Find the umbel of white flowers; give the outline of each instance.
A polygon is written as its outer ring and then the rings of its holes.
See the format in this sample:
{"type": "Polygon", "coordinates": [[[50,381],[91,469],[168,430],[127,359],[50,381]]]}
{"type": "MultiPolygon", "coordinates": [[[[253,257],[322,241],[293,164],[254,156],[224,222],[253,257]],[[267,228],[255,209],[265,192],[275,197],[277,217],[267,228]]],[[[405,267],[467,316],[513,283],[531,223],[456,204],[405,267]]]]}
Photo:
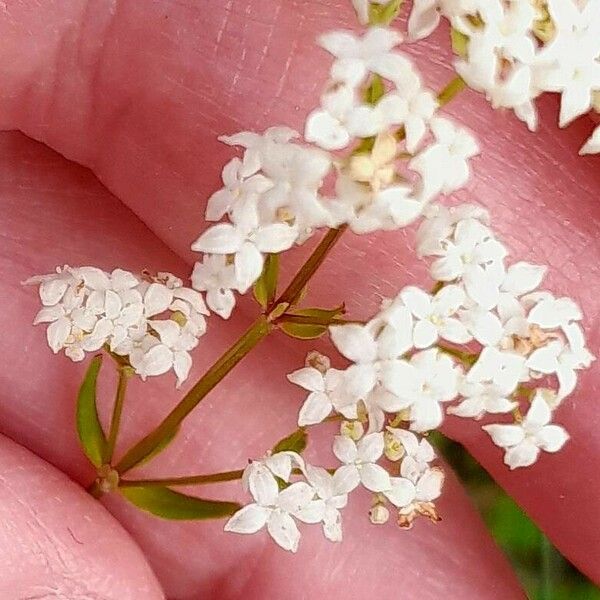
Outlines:
{"type": "MultiPolygon", "coordinates": [[[[296,452],[275,452],[249,464],[241,481],[253,500],[229,519],[225,530],[249,535],[265,528],[281,547],[296,552],[300,537],[298,523],[320,524],[329,541],[342,540],[342,512],[352,491],[362,488],[374,496],[369,519],[378,525],[387,521],[392,509],[400,526],[408,529],[419,515],[438,521],[436,505],[444,477],[425,434],[440,427],[446,414],[487,421],[483,428],[504,452],[504,462],[512,469],[533,465],[542,452],[558,452],[569,438],[564,428],[551,422],[555,411],[574,391],[579,373],[595,360],[585,345],[581,310],[573,300],[540,289],[547,267],[521,262],[507,263],[508,250],[490,230],[488,212],[474,205],[446,207],[433,200],[462,188],[470,177],[470,159],[480,151],[473,135],[439,113],[439,98],[423,86],[421,77],[408,57],[398,50],[400,33],[378,25],[359,35],[345,30],[323,34],[318,42],[334,58],[319,106],[307,115],[303,136],[288,127],[271,127],[261,134],[245,132],[219,138],[243,151],[222,169],[223,187],[209,198],[205,218],[212,223],[191,246],[203,255],[191,273],[192,290],[170,273],[138,276],[116,268],[111,274],[94,267],[63,267],[27,282],[38,285],[42,306],[35,323],[48,323],[47,338],[51,349],[77,361],[103,347],[127,359],[142,379],[174,370],[179,384],[188,376],[192,351],[203,334],[209,310],[227,320],[236,304],[235,292],[245,294],[262,274],[266,253],[281,253],[307,240],[319,229],[345,226],[358,235],[400,229],[425,216],[417,231],[416,254],[429,260],[434,287],[430,292],[410,284],[382,303],[381,310],[366,323],[334,324],[328,329],[341,366],[332,368],[330,358],[312,352],[303,367],[288,375],[290,381],[308,392],[297,417],[300,427],[311,427],[331,418],[342,421],[331,446],[338,463],[329,469],[310,465],[296,452]]],[[[459,55],[455,67],[468,84],[484,92],[494,106],[510,108],[533,129],[537,122],[533,99],[543,91],[561,91],[561,126],[593,107],[600,87],[600,1],[548,0],[544,2],[485,0],[414,0],[408,31],[413,40],[431,34],[442,16],[451,22],[459,55]]],[[[363,24],[375,8],[387,8],[385,1],[352,0],[363,24]]],[[[600,129],[596,129],[581,153],[600,152],[600,129]]]]}

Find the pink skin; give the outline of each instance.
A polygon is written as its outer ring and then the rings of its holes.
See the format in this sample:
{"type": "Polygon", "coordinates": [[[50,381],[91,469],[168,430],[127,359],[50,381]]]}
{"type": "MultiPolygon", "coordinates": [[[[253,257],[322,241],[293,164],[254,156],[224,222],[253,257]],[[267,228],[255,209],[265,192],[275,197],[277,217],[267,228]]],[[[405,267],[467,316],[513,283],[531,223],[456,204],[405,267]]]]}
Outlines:
{"type": "MultiPolygon", "coordinates": [[[[91,169],[121,203],[87,171],[16,133],[0,137],[0,187],[4,237],[0,264],[3,332],[0,355],[11,358],[2,365],[1,431],[86,485],[94,476],[77,446],[73,425],[73,401],[84,367],[50,355],[42,329],[29,327],[37,306],[34,290],[19,288],[19,281],[63,263],[171,270],[185,277],[193,257],[188,246],[202,227],[202,204],[219,183],[220,168],[233,152],[215,141],[215,134],[283,123],[299,127],[326,77],[328,57],[311,43],[318,32],[352,23],[348,2],[231,1],[119,3],[64,0],[58,5],[12,0],[0,20],[0,81],[0,127],[19,130],[91,169]]],[[[114,496],[105,503],[143,549],[169,598],[183,598],[339,597],[358,598],[374,592],[395,597],[455,598],[521,598],[523,593],[453,477],[448,478],[440,508],[445,518],[437,527],[421,522],[408,534],[391,525],[376,529],[367,522],[368,497],[355,498],[346,513],[346,541],[338,547],[325,543],[316,528],[309,528],[296,558],[283,553],[261,534],[247,538],[222,534],[222,523],[179,524],[160,521],[132,510],[114,496]]],[[[474,93],[465,93],[449,111],[478,134],[484,154],[474,162],[475,177],[459,199],[472,199],[490,207],[496,228],[515,258],[550,264],[549,286],[558,293],[574,295],[584,307],[590,350],[598,353],[599,331],[598,158],[577,158],[576,151],[592,128],[584,118],[565,131],[556,130],[556,105],[550,98],[541,101],[541,129],[535,138],[509,114],[493,112],[474,93]]],[[[558,416],[573,438],[561,454],[543,457],[534,468],[511,474],[501,463],[501,454],[475,424],[450,418],[446,431],[464,443],[579,567],[600,581],[600,519],[596,509],[600,419],[594,405],[600,372],[593,366],[558,416]]],[[[136,476],[162,476],[238,468],[294,428],[294,413],[303,395],[282,376],[302,363],[304,353],[312,347],[274,336],[233,373],[189,418],[176,444],[136,476]]],[[[374,310],[380,298],[407,283],[428,284],[425,267],[406,251],[406,233],[364,237],[346,236],[312,284],[310,302],[330,305],[345,299],[351,315],[364,318],[374,310]]],[[[169,377],[131,386],[119,450],[124,449],[158,421],[180,396],[169,377]]],[[[110,536],[115,554],[132,553],[130,540],[105,525],[110,518],[55,474],[43,485],[49,496],[73,500],[72,518],[94,513],[98,544],[110,536]]],[[[214,322],[196,355],[192,382],[248,324],[256,309],[246,302],[230,323],[214,322]]],[[[445,33],[413,49],[432,87],[440,89],[449,78],[445,33]]],[[[94,565],[134,588],[153,585],[140,557],[94,565]]],[[[19,515],[3,532],[17,563],[35,548],[36,539],[21,532],[31,525],[26,506],[18,505],[19,515]]],[[[54,540],[64,537],[64,514],[51,513],[43,531],[54,540]]],[[[27,569],[15,584],[36,591],[40,575],[27,569]]],[[[71,550],[82,564],[100,551],[87,543],[71,550]]],[[[288,277],[309,248],[299,249],[283,260],[288,277]]],[[[242,498],[237,487],[231,485],[201,493],[242,498]]],[[[332,459],[317,433],[318,460],[327,465],[332,459]]],[[[10,487],[19,474],[6,473],[0,483],[0,494],[10,487]]],[[[48,565],[59,565],[60,555],[42,546],[48,565]]],[[[110,381],[105,380],[104,413],[109,411],[110,381]]],[[[45,498],[33,495],[30,505],[43,507],[45,498]]],[[[79,575],[84,583],[90,575],[82,567],[79,575]]]]}

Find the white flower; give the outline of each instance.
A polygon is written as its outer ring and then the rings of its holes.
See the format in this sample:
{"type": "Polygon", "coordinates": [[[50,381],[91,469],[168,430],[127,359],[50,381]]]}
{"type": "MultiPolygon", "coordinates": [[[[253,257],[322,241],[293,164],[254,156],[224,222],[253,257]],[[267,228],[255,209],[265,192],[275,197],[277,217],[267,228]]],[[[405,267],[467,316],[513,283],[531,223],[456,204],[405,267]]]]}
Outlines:
{"type": "Polygon", "coordinates": [[[494,238],[492,232],[484,225],[477,220],[469,218],[458,222],[454,228],[453,234],[450,238],[442,240],[436,253],[440,257],[431,264],[431,274],[434,279],[441,281],[451,281],[462,278],[468,296],[483,308],[489,309],[497,305],[499,294],[499,287],[504,277],[504,258],[507,252],[504,246],[494,238]]]}
{"type": "Polygon", "coordinates": [[[594,91],[600,90],[600,63],[598,59],[600,52],[600,1],[590,0],[583,6],[570,0],[548,0],[548,8],[557,32],[553,40],[545,46],[538,56],[539,67],[536,79],[536,83],[543,91],[562,92],[559,125],[563,128],[578,116],[588,111],[592,105],[594,91]]]}
{"type": "Polygon", "coordinates": [[[565,345],[561,340],[552,341],[546,345],[533,351],[527,360],[527,366],[532,370],[543,375],[556,374],[559,384],[558,399],[559,401],[572,393],[575,388],[577,381],[576,370],[589,367],[594,358],[585,347],[583,332],[577,324],[573,323],[564,327],[569,344],[565,345]]]}
{"type": "Polygon", "coordinates": [[[229,261],[226,255],[212,255],[208,254],[203,256],[202,262],[196,262],[191,275],[191,281],[194,289],[206,292],[206,302],[209,308],[224,319],[228,319],[235,305],[235,297],[233,291],[237,286],[235,275],[235,269],[233,263],[229,261]]]}
{"type": "Polygon", "coordinates": [[[218,141],[234,146],[241,146],[245,148],[240,175],[243,177],[248,177],[256,173],[262,168],[266,158],[273,153],[271,150],[274,145],[285,144],[291,140],[299,136],[298,132],[290,128],[281,126],[269,127],[263,134],[245,131],[229,136],[220,136],[218,141]]]}
{"type": "Polygon", "coordinates": [[[594,129],[594,131],[590,137],[582,147],[579,152],[580,155],[591,154],[595,154],[600,153],[600,125],[594,129]]]}
{"type": "Polygon", "coordinates": [[[464,129],[457,127],[448,119],[440,117],[431,118],[429,125],[435,137],[436,142],[428,146],[409,162],[409,167],[420,174],[422,181],[422,197],[427,200],[441,192],[448,194],[460,188],[467,182],[470,172],[468,159],[479,153],[479,148],[473,136],[464,129]]]}
{"type": "Polygon", "coordinates": [[[449,356],[441,353],[436,348],[416,353],[409,361],[399,360],[386,363],[382,378],[384,385],[400,399],[406,401],[410,407],[411,430],[421,432],[437,428],[443,420],[443,414],[440,403],[453,400],[457,396],[460,371],[449,356]]]}
{"type": "Polygon", "coordinates": [[[222,179],[225,187],[214,193],[208,200],[205,217],[209,221],[217,221],[227,214],[233,213],[238,205],[266,191],[272,187],[272,182],[263,175],[259,173],[246,178],[243,177],[243,164],[241,160],[236,157],[226,164],[222,172],[222,179]]]}
{"type": "Polygon", "coordinates": [[[472,338],[464,325],[454,316],[465,300],[465,293],[458,285],[447,285],[433,296],[416,287],[410,286],[403,289],[400,294],[401,299],[417,320],[414,327],[413,334],[414,346],[419,349],[427,348],[436,343],[439,338],[460,344],[469,342],[472,338]]]}
{"type": "Polygon", "coordinates": [[[149,335],[142,346],[133,349],[130,354],[130,362],[138,374],[144,379],[148,376],[159,375],[166,372],[172,368],[177,376],[177,386],[179,387],[187,377],[192,364],[192,359],[189,352],[198,345],[198,339],[192,334],[187,332],[174,321],[170,320],[152,320],[147,323],[158,335],[159,340],[149,335]]]}
{"type": "Polygon", "coordinates": [[[391,379],[388,373],[393,370],[398,358],[412,347],[412,318],[407,308],[402,306],[389,307],[380,317],[374,319],[365,325],[350,324],[330,327],[330,333],[333,343],[344,356],[355,363],[344,372],[344,380],[343,391],[349,400],[338,408],[348,418],[356,418],[357,402],[363,401],[369,413],[370,430],[380,430],[383,419],[383,411],[393,412],[407,407],[413,399],[399,398],[386,383],[386,379],[391,379]]]}
{"type": "Polygon", "coordinates": [[[320,45],[337,58],[332,67],[331,74],[333,80],[345,82],[352,86],[357,86],[362,82],[369,72],[377,73],[384,78],[393,80],[410,67],[410,62],[402,55],[392,52],[392,49],[402,41],[400,34],[390,29],[381,27],[371,27],[361,38],[348,31],[335,31],[324,34],[319,38],[320,45]]]}
{"type": "Polygon", "coordinates": [[[401,477],[391,477],[391,488],[383,492],[386,497],[392,504],[400,509],[398,522],[400,526],[410,528],[415,517],[419,514],[426,516],[435,522],[439,520],[433,501],[440,496],[444,478],[444,472],[439,467],[427,468],[422,472],[414,470],[409,456],[401,464],[401,477]]]}
{"type": "Polygon", "coordinates": [[[347,481],[347,487],[349,491],[357,486],[359,482],[370,491],[377,492],[389,489],[390,485],[389,473],[376,462],[381,458],[384,448],[384,440],[383,433],[377,432],[366,435],[356,443],[348,437],[336,435],[333,446],[334,454],[344,465],[336,471],[340,477],[347,481]]]}
{"type": "Polygon", "coordinates": [[[408,22],[408,30],[410,38],[414,40],[418,40],[428,36],[435,30],[439,23],[440,19],[440,12],[447,16],[459,17],[465,15],[477,15],[480,5],[485,5],[487,0],[482,1],[474,0],[414,0],[412,6],[408,22]]]}
{"type": "Polygon", "coordinates": [[[485,225],[489,225],[489,214],[484,208],[470,204],[463,204],[456,206],[448,207],[441,204],[431,204],[424,209],[425,218],[421,223],[417,231],[416,242],[416,250],[419,257],[445,254],[446,239],[451,237],[458,222],[472,219],[480,222],[485,225]]]}
{"type": "Polygon", "coordinates": [[[540,449],[549,452],[556,452],[561,449],[569,437],[564,428],[557,425],[549,424],[551,419],[551,411],[548,405],[541,395],[536,394],[526,416],[520,424],[508,425],[487,425],[482,428],[489,433],[496,445],[506,449],[504,461],[511,469],[530,466],[537,460],[540,449]]]}
{"type": "Polygon", "coordinates": [[[297,551],[300,538],[300,533],[292,515],[302,510],[314,498],[314,489],[305,482],[296,482],[279,492],[274,478],[276,494],[263,492],[254,496],[255,502],[244,507],[234,514],[225,525],[225,531],[246,534],[256,533],[266,525],[268,532],[277,544],[286,550],[293,552],[297,551]]]}
{"type": "Polygon", "coordinates": [[[528,322],[532,324],[537,325],[544,329],[550,329],[563,328],[567,326],[572,322],[581,320],[583,316],[579,307],[571,298],[565,297],[556,298],[548,292],[540,292],[527,295],[524,300],[535,304],[528,314],[528,322]]]}
{"type": "MultiPolygon", "coordinates": [[[[516,385],[512,387],[504,385],[500,385],[491,381],[493,376],[486,380],[478,380],[472,376],[470,380],[465,378],[459,386],[459,393],[463,398],[459,404],[448,408],[446,412],[461,417],[465,417],[479,419],[486,413],[504,413],[509,412],[518,406],[518,403],[510,400],[510,396],[515,389],[516,385]]],[[[479,377],[487,375],[480,372],[479,377]]]]}
{"type": "Polygon", "coordinates": [[[428,124],[432,118],[438,106],[438,103],[434,95],[429,91],[422,88],[419,80],[418,85],[408,86],[401,90],[407,103],[407,108],[403,123],[405,132],[406,150],[411,154],[415,152],[419,144],[425,135],[428,124]]]}
{"type": "Polygon", "coordinates": [[[288,483],[293,466],[298,466],[303,471],[305,467],[302,458],[295,452],[283,452],[267,456],[259,461],[252,461],[244,471],[242,482],[245,489],[249,491],[255,501],[236,512],[225,525],[225,531],[246,534],[256,533],[266,525],[269,533],[279,546],[291,552],[297,552],[300,534],[294,519],[314,501],[315,491],[307,482],[299,481],[291,484],[280,492],[276,477],[288,483]]]}
{"type": "Polygon", "coordinates": [[[339,393],[343,388],[343,372],[336,369],[329,369],[324,373],[313,367],[305,367],[287,375],[288,380],[310,392],[301,409],[298,418],[298,426],[311,425],[322,422],[331,412],[333,408],[343,412],[344,404],[344,397],[339,393]]]}
{"type": "Polygon", "coordinates": [[[313,111],[308,115],[305,125],[305,139],[309,142],[313,142],[325,150],[338,150],[346,147],[351,142],[351,135],[347,125],[347,119],[356,102],[356,93],[354,88],[344,84],[336,83],[321,96],[321,108],[313,111]]]}
{"type": "Polygon", "coordinates": [[[430,462],[434,460],[435,456],[434,450],[430,443],[424,438],[419,439],[413,432],[403,429],[388,427],[386,429],[394,440],[401,444],[404,451],[404,458],[403,462],[406,474],[410,474],[412,469],[421,473],[427,469],[430,462]]]}
{"type": "Polygon", "coordinates": [[[525,357],[510,351],[502,351],[493,347],[484,347],[477,360],[466,375],[466,384],[471,384],[486,383],[495,385],[498,389],[503,390],[507,393],[512,392],[517,386],[519,382],[527,372],[525,364],[525,357]]]}
{"type": "Polygon", "coordinates": [[[239,215],[236,223],[221,223],[207,229],[192,245],[192,250],[215,254],[234,254],[234,260],[236,279],[241,293],[245,293],[261,274],[264,261],[263,253],[278,253],[288,249],[293,245],[298,236],[297,229],[283,223],[277,223],[266,225],[260,225],[257,211],[253,206],[239,215]]]}
{"type": "Polygon", "coordinates": [[[352,474],[348,477],[349,471],[345,472],[339,469],[332,475],[324,468],[306,465],[305,473],[308,483],[314,488],[317,498],[298,513],[298,518],[305,522],[317,522],[322,521],[324,536],[332,542],[342,542],[342,533],[340,509],[344,508],[347,503],[347,494],[356,487],[355,479],[352,474]]]}

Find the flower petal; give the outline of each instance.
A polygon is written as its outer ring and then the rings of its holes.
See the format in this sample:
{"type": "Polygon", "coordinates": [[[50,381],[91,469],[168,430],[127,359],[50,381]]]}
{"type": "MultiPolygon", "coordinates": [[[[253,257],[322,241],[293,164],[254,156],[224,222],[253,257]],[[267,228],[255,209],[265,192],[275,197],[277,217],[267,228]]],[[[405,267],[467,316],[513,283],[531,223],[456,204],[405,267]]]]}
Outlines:
{"type": "Polygon", "coordinates": [[[260,530],[266,523],[271,511],[254,503],[246,506],[239,510],[229,519],[225,525],[224,530],[228,532],[233,532],[243,534],[251,534],[260,530]]]}

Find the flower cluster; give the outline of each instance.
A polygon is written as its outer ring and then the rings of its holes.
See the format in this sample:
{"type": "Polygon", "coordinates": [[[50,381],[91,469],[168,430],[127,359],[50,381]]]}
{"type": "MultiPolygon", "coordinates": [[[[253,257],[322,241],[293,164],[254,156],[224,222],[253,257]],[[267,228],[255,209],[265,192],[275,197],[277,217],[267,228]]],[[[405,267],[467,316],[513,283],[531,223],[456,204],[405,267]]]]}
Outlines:
{"type": "Polygon", "coordinates": [[[433,449],[425,439],[420,440],[410,431],[389,427],[385,433],[377,432],[363,436],[356,441],[353,429],[347,423],[342,426],[342,435],[336,436],[333,448],[335,455],[343,464],[333,471],[307,464],[298,453],[286,451],[268,455],[260,461],[252,461],[244,471],[243,484],[255,500],[234,514],[225,527],[226,531],[244,534],[254,533],[266,526],[271,537],[283,548],[293,552],[297,550],[300,538],[297,521],[312,524],[321,524],[326,538],[334,542],[342,541],[342,520],[340,510],[346,506],[349,493],[361,486],[367,490],[375,493],[375,502],[371,510],[371,522],[380,524],[386,522],[390,514],[383,502],[388,502],[398,509],[398,525],[409,529],[416,515],[423,515],[435,521],[439,519],[433,502],[440,494],[444,476],[440,469],[429,464],[435,457],[433,449]],[[384,455],[397,464],[398,476],[391,476],[378,462],[384,455]],[[295,475],[299,476],[294,482],[290,479],[295,475]]]}
{"type": "Polygon", "coordinates": [[[348,226],[356,233],[398,229],[416,221],[429,201],[440,193],[448,194],[464,185],[469,175],[468,160],[479,152],[472,134],[436,114],[438,103],[433,93],[423,87],[420,77],[407,57],[394,48],[403,40],[398,33],[383,27],[373,27],[361,37],[346,31],[335,31],[322,35],[319,42],[335,59],[331,68],[331,77],[321,98],[321,106],[309,114],[305,122],[304,143],[300,142],[298,133],[286,127],[272,127],[262,135],[247,132],[221,137],[221,141],[244,149],[242,158],[235,157],[224,167],[222,175],[224,187],[210,197],[206,211],[206,220],[219,222],[206,230],[192,245],[193,250],[204,253],[202,261],[196,264],[192,278],[194,288],[206,292],[208,306],[224,318],[228,318],[235,304],[234,290],[244,294],[260,276],[266,253],[279,253],[305,241],[318,228],[348,226]],[[327,196],[322,189],[329,183],[335,191],[333,198],[327,196]],[[407,173],[402,176],[399,164],[403,158],[407,161],[407,173]]]}
{"type": "Polygon", "coordinates": [[[545,267],[523,262],[506,265],[507,250],[489,228],[488,212],[471,204],[449,208],[432,204],[416,236],[419,255],[432,258],[430,272],[436,283],[431,293],[412,286],[404,287],[394,299],[384,301],[379,313],[368,322],[333,325],[329,329],[332,343],[350,364],[342,369],[332,368],[329,357],[310,353],[305,366],[287,376],[291,382],[309,391],[297,419],[302,428],[333,418],[342,419],[341,432],[333,441],[333,453],[342,464],[329,472],[319,469],[326,493],[315,484],[314,469],[294,456],[298,471],[307,481],[290,483],[291,465],[283,473],[274,466],[282,459],[276,454],[248,467],[248,488],[256,501],[235,514],[226,530],[250,534],[266,524],[275,541],[288,550],[296,550],[300,534],[294,521],[323,522],[328,539],[340,539],[338,509],[346,504],[346,495],[360,485],[374,494],[371,521],[378,524],[388,520],[390,504],[397,510],[399,526],[408,527],[418,514],[437,521],[438,517],[434,501],[440,494],[444,476],[440,468],[429,466],[435,455],[427,439],[417,437],[441,426],[446,413],[465,418],[481,419],[485,415],[511,414],[514,422],[484,425],[495,444],[505,449],[505,462],[511,469],[533,465],[541,451],[557,452],[569,438],[563,427],[551,423],[552,413],[574,390],[579,369],[588,368],[594,358],[587,349],[579,321],[583,315],[575,302],[538,289],[546,272],[545,267]],[[335,498],[335,513],[326,518],[325,501],[335,498]],[[259,474],[269,479],[269,495],[264,495],[267,486],[253,483],[259,474]],[[332,536],[331,523],[335,515],[336,534],[332,536]],[[281,492],[276,479],[284,481],[281,492]]]}
{"type": "MultiPolygon", "coordinates": [[[[408,24],[409,34],[413,39],[420,39],[430,34],[437,26],[442,14],[452,25],[456,51],[462,56],[455,63],[456,70],[469,86],[484,93],[494,107],[509,108],[533,130],[537,128],[537,115],[533,100],[543,92],[556,92],[561,94],[560,126],[564,127],[576,118],[592,109],[600,111],[600,0],[414,0],[408,24]]],[[[580,154],[600,152],[600,126],[581,149],[580,154]]]]}
{"type": "Polygon", "coordinates": [[[126,270],[118,269],[109,274],[97,268],[87,266],[75,268],[66,266],[57,269],[56,273],[30,278],[25,284],[39,285],[39,294],[43,307],[36,316],[34,324],[49,323],[47,330],[47,341],[54,354],[64,349],[66,355],[73,361],[83,361],[86,352],[95,352],[104,347],[117,356],[126,357],[134,371],[143,378],[164,374],[172,368],[180,385],[187,377],[192,363],[189,351],[196,347],[206,328],[205,317],[208,313],[200,292],[184,287],[181,280],[169,273],[158,273],[155,278],[146,273],[141,279],[126,270]]]}

